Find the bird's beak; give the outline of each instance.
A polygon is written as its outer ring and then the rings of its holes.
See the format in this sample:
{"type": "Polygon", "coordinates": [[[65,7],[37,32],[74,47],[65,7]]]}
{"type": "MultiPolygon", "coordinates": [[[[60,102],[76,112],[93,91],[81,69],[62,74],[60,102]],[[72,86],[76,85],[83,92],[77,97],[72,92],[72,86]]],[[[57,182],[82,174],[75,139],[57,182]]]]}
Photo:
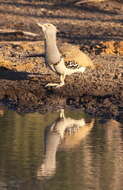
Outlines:
{"type": "Polygon", "coordinates": [[[38,26],[42,28],[42,29],[44,32],[45,28],[44,24],[38,23],[37,24],[38,26]]]}
{"type": "Polygon", "coordinates": [[[41,27],[43,26],[43,24],[39,23],[36,24],[41,27]]]}

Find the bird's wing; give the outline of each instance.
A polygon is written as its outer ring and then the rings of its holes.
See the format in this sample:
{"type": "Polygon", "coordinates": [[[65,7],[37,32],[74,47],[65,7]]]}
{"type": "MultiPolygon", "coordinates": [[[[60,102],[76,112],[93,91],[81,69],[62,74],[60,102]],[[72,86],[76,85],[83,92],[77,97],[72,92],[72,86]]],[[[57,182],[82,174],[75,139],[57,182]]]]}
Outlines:
{"type": "Polygon", "coordinates": [[[89,67],[94,68],[94,65],[90,58],[84,53],[79,49],[79,46],[71,45],[73,44],[63,43],[64,44],[60,45],[60,51],[63,56],[65,61],[68,62],[72,62],[73,60],[73,62],[78,64],[80,66],[85,67],[89,67]]]}

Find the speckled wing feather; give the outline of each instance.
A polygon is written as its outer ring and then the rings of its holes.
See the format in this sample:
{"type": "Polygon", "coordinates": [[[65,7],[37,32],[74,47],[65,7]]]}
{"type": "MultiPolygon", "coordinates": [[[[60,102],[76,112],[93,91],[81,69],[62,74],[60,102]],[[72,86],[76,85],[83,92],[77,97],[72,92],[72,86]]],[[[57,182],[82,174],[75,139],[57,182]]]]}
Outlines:
{"type": "Polygon", "coordinates": [[[77,126],[76,130],[73,126],[73,129],[71,128],[65,131],[64,140],[65,141],[62,141],[59,147],[59,148],[63,150],[63,149],[74,148],[78,146],[82,140],[83,139],[87,136],[92,129],[94,125],[94,122],[96,121],[92,120],[91,122],[84,124],[86,125],[78,128],[77,126]]]}
{"type": "Polygon", "coordinates": [[[90,58],[84,53],[79,49],[79,46],[71,45],[73,44],[64,43],[60,45],[59,44],[59,48],[61,53],[64,58],[65,62],[68,63],[68,67],[70,62],[72,66],[72,62],[74,66],[74,63],[80,67],[80,66],[85,67],[89,67],[94,68],[94,65],[90,58]]]}
{"type": "Polygon", "coordinates": [[[72,61],[66,61],[65,59],[65,64],[66,68],[71,69],[79,69],[81,66],[77,64],[74,60],[72,61]]]}

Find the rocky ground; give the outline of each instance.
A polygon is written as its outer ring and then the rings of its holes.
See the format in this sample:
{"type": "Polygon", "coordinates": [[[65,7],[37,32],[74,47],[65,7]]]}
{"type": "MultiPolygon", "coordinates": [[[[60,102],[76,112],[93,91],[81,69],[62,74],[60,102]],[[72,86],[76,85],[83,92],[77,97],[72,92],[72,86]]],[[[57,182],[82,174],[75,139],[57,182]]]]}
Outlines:
{"type": "Polygon", "coordinates": [[[23,0],[7,0],[0,3],[0,74],[0,97],[1,101],[8,104],[12,108],[20,112],[25,112],[37,110],[41,112],[67,106],[79,107],[89,113],[94,115],[98,115],[108,117],[121,117],[123,105],[122,101],[123,97],[123,29],[123,1],[106,1],[97,3],[85,3],[80,5],[60,3],[55,1],[23,0]],[[50,22],[56,25],[59,29],[58,38],[59,46],[61,42],[67,42],[79,45],[81,50],[82,50],[90,56],[97,68],[93,71],[89,69],[82,75],[75,74],[66,78],[66,85],[60,89],[46,89],[45,84],[50,81],[59,81],[59,77],[50,71],[45,67],[44,58],[43,36],[36,22],[50,22]]]}

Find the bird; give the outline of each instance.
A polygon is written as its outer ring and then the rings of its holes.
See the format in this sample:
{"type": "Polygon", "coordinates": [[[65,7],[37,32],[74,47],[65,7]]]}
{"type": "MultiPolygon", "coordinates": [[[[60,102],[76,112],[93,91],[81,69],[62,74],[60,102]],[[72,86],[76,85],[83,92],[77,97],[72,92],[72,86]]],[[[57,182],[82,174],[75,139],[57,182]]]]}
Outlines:
{"type": "Polygon", "coordinates": [[[46,126],[45,131],[44,137],[45,153],[44,159],[37,171],[37,176],[38,178],[43,177],[51,177],[55,174],[56,170],[56,156],[58,149],[62,148],[61,149],[66,150],[70,148],[74,148],[79,145],[82,140],[88,135],[94,125],[94,119],[90,119],[90,123],[89,121],[88,123],[82,115],[80,119],[75,119],[70,116],[66,116],[65,110],[60,108],[58,116],[50,125],[46,126]]]}
{"type": "Polygon", "coordinates": [[[88,67],[94,68],[94,65],[90,58],[84,53],[78,48],[80,47],[71,44],[65,43],[64,46],[62,46],[58,47],[57,42],[57,34],[58,30],[56,26],[50,23],[46,23],[42,24],[43,23],[37,23],[39,27],[41,27],[44,37],[45,55],[45,60],[46,66],[47,66],[53,71],[60,76],[60,83],[49,83],[45,86],[48,87],[53,87],[58,88],[64,86],[65,82],[65,79],[66,75],[70,75],[77,72],[83,73],[86,69],[88,67]]]}

